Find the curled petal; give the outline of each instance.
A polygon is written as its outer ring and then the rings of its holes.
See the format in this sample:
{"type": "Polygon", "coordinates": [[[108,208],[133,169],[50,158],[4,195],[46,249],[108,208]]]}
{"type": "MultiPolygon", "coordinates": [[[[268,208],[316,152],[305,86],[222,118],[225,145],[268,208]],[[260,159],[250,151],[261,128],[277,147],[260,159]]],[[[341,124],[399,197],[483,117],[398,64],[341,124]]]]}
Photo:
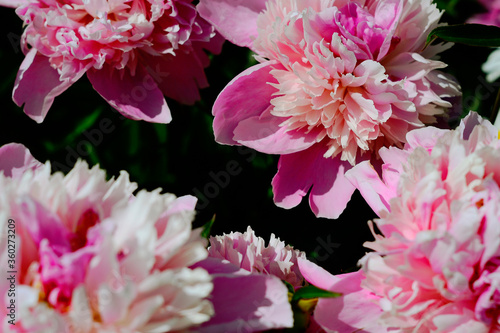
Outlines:
{"type": "Polygon", "coordinates": [[[256,116],[259,116],[272,107],[270,103],[271,96],[277,90],[267,83],[276,81],[269,72],[277,62],[266,62],[249,68],[234,78],[224,89],[219,95],[213,106],[213,115],[215,116],[213,125],[216,142],[233,145],[239,144],[233,139],[234,132],[240,121],[256,116]],[[253,98],[248,98],[249,94],[253,98]]]}

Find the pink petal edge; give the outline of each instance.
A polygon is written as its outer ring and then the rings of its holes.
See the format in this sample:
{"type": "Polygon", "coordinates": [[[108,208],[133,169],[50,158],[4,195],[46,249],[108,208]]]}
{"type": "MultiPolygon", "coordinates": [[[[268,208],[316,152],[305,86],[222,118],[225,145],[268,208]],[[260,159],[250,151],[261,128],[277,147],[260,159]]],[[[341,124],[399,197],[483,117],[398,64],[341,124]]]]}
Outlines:
{"type": "Polygon", "coordinates": [[[24,172],[31,169],[33,171],[44,165],[34,158],[31,154],[29,150],[24,145],[17,143],[10,143],[4,145],[0,147],[0,171],[3,171],[5,176],[14,178],[21,177],[24,172]]]}
{"type": "Polygon", "coordinates": [[[363,161],[345,173],[345,176],[360,192],[364,199],[376,214],[383,210],[389,210],[389,201],[393,194],[391,190],[387,188],[386,184],[381,180],[378,174],[369,161],[363,161]]]}

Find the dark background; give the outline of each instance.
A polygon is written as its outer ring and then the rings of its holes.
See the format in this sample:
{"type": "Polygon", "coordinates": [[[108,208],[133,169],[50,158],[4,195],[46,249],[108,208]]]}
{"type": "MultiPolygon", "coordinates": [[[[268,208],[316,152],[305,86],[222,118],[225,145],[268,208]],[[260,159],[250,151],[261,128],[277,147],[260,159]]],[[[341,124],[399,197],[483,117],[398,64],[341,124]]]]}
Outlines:
{"type": "MultiPolygon", "coordinates": [[[[68,172],[78,158],[85,159],[90,165],[99,164],[110,177],[118,175],[120,170],[126,170],[141,189],[152,190],[159,187],[178,196],[189,194],[198,196],[200,200],[194,226],[202,226],[215,215],[212,235],[245,230],[249,224],[258,235],[268,240],[271,232],[296,248],[306,252],[308,256],[333,273],[355,270],[357,261],[366,251],[361,244],[373,239],[366,222],[376,216],[356,192],[339,220],[316,218],[309,208],[307,197],[295,209],[287,210],[276,207],[272,199],[271,181],[277,169],[278,156],[261,154],[249,149],[218,145],[213,138],[211,107],[218,94],[231,79],[250,65],[253,59],[247,49],[240,48],[226,42],[221,54],[213,57],[211,65],[206,71],[210,87],[202,91],[202,100],[193,106],[185,106],[167,99],[174,120],[168,126],[124,119],[105,102],[92,88],[85,76],[56,99],[43,123],[37,124],[12,102],[11,95],[17,71],[24,57],[19,47],[19,39],[22,32],[22,22],[11,8],[0,8],[3,31],[0,35],[0,106],[0,145],[11,142],[23,143],[39,161],[51,160],[54,170],[68,172]],[[228,178],[220,174],[229,167],[236,171],[228,178]],[[99,127],[102,122],[107,122],[107,133],[100,132],[99,127]],[[218,185],[214,178],[220,179],[218,185]]],[[[454,74],[462,85],[464,94],[464,115],[471,109],[489,117],[499,84],[486,84],[480,67],[491,50],[456,45],[441,56],[449,65],[447,72],[454,74]]],[[[462,23],[473,13],[480,11],[480,6],[473,0],[445,0],[437,2],[441,9],[448,9],[443,21],[451,23],[462,23]]]]}

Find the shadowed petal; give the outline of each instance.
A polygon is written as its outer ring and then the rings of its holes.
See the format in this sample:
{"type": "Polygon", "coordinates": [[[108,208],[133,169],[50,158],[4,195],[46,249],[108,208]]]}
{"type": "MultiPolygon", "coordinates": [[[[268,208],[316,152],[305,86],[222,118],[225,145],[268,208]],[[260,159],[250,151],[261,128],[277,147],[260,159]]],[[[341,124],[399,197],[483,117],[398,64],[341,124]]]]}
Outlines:
{"type": "Polygon", "coordinates": [[[288,298],[288,291],[279,278],[269,275],[257,274],[245,275],[224,274],[213,277],[214,289],[212,293],[212,301],[216,315],[201,326],[200,331],[205,333],[232,332],[252,332],[293,326],[293,316],[288,298]]]}
{"type": "Polygon", "coordinates": [[[64,91],[81,77],[86,70],[83,70],[78,73],[74,73],[74,75],[70,80],[60,81],[60,77],[57,71],[51,67],[48,58],[38,53],[36,49],[31,49],[27,54],[21,65],[16,78],[13,91],[13,100],[19,106],[24,106],[24,112],[36,122],[41,123],[45,117],[56,96],[60,95],[64,91]]]}
{"type": "Polygon", "coordinates": [[[154,79],[159,88],[164,95],[181,103],[191,105],[200,99],[199,89],[208,87],[208,83],[203,69],[209,65],[209,59],[204,50],[204,48],[214,54],[219,54],[224,40],[220,35],[217,35],[208,42],[193,42],[193,49],[185,53],[182,49],[178,50],[175,56],[168,54],[161,57],[156,56],[144,55],[145,60],[145,67],[148,72],[154,79]]]}
{"type": "Polygon", "coordinates": [[[165,123],[169,123],[171,119],[170,111],[162,94],[153,78],[145,70],[142,66],[138,66],[136,70],[135,76],[131,76],[129,70],[115,70],[106,65],[100,70],[91,69],[86,73],[95,90],[112,106],[125,116],[135,120],[144,120],[150,122],[165,123]]]}

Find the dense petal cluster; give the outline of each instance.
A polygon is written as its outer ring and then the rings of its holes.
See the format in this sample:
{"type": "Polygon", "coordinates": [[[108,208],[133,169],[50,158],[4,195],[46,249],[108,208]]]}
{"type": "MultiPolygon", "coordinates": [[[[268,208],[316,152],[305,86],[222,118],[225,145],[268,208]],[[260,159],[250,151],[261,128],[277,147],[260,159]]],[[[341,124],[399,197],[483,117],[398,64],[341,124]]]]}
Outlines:
{"type": "Polygon", "coordinates": [[[439,71],[445,64],[432,58],[449,46],[445,45],[432,46],[423,50],[428,32],[437,27],[441,13],[430,0],[379,1],[343,0],[286,0],[252,1],[248,3],[220,0],[202,0],[198,7],[201,15],[214,25],[223,36],[239,45],[251,47],[260,63],[248,69],[232,80],[219,96],[213,107],[215,139],[220,143],[245,145],[262,152],[282,155],[273,183],[274,199],[278,205],[287,208],[297,205],[310,189],[310,205],[317,216],[336,218],[342,212],[354,189],[344,178],[344,172],[364,159],[376,160],[378,149],[385,146],[401,146],[408,131],[447,117],[452,105],[450,101],[461,93],[455,80],[439,71]],[[234,8],[240,13],[229,20],[220,14],[234,8]],[[239,27],[250,22],[250,27],[239,27]]]}
{"type": "MultiPolygon", "coordinates": [[[[134,195],[137,185],[129,181],[127,173],[123,171],[118,178],[107,181],[104,171],[95,166],[91,170],[85,162],[78,161],[73,170],[65,176],[61,173],[51,174],[50,164],[30,163],[22,166],[22,157],[29,163],[34,160],[24,146],[11,144],[0,148],[3,164],[0,173],[0,216],[2,228],[15,231],[15,260],[11,262],[11,271],[15,271],[14,277],[7,275],[0,281],[2,332],[11,331],[8,291],[12,282],[16,285],[15,329],[25,332],[162,332],[183,330],[200,324],[210,319],[214,311],[208,298],[213,288],[212,277],[202,268],[188,268],[193,264],[207,257],[206,242],[191,226],[196,198],[189,196],[177,198],[171,194],[161,194],[159,190],[151,192],[141,191],[134,195]]],[[[9,257],[7,242],[11,237],[1,237],[0,242],[0,257],[5,264],[9,257]]]]}
{"type": "Polygon", "coordinates": [[[249,272],[255,272],[273,275],[289,283],[293,286],[297,288],[302,286],[304,282],[297,263],[298,258],[306,258],[305,253],[294,249],[281,241],[272,234],[267,247],[263,238],[257,237],[252,229],[248,227],[246,233],[234,232],[220,236],[210,237],[210,246],[208,250],[210,257],[225,260],[238,267],[249,272]]]}
{"type": "MultiPolygon", "coordinates": [[[[496,0],[482,0],[478,1],[485,7],[486,11],[487,12],[476,15],[469,19],[469,23],[474,23],[488,25],[492,25],[500,27],[500,1],[496,0]]],[[[482,67],[483,71],[487,74],[487,80],[491,82],[497,80],[500,76],[500,49],[495,49],[490,55],[487,60],[482,67]]]]}
{"type": "Polygon", "coordinates": [[[364,244],[375,252],[366,255],[361,261],[364,278],[360,285],[379,298],[381,313],[377,322],[387,327],[395,327],[414,332],[500,332],[500,264],[500,209],[500,142],[497,129],[472,112],[455,131],[438,130],[431,128],[416,130],[408,134],[408,143],[404,149],[383,149],[380,153],[384,161],[382,180],[368,163],[364,163],[351,170],[349,175],[380,216],[375,222],[382,235],[375,235],[375,241],[364,244]]]}
{"type": "Polygon", "coordinates": [[[199,98],[198,88],[207,86],[204,69],[208,64],[208,58],[203,49],[220,52],[221,38],[214,38],[213,27],[200,17],[190,0],[147,0],[131,1],[127,0],[109,1],[92,0],[87,1],[34,0],[11,4],[19,6],[16,11],[26,26],[22,39],[22,47],[26,57],[18,73],[13,94],[14,101],[19,105],[24,105],[25,112],[39,123],[43,120],[54,99],[85,73],[98,93],[128,118],[166,123],[171,119],[163,94],[184,103],[192,103],[199,98]]]}

